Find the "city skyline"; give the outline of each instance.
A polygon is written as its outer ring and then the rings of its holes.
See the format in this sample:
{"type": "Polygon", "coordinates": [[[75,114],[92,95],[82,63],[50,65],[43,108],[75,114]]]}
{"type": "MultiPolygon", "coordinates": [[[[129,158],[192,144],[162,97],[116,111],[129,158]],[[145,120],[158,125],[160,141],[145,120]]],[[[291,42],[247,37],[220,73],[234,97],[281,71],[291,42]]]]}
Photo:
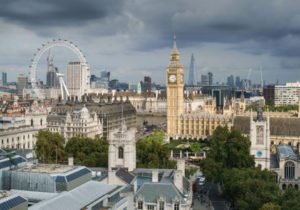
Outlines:
{"type": "Polygon", "coordinates": [[[103,70],[111,71],[111,78],[117,78],[122,81],[134,83],[142,80],[144,76],[150,76],[155,83],[165,84],[165,78],[161,76],[168,64],[168,56],[172,46],[172,38],[175,33],[187,79],[191,53],[195,55],[195,70],[196,80],[200,80],[200,75],[209,72],[213,72],[215,81],[226,82],[226,77],[232,74],[246,79],[249,68],[253,69],[250,79],[259,84],[260,78],[260,67],[262,67],[264,80],[270,83],[275,83],[278,79],[281,84],[289,81],[293,82],[299,80],[300,74],[299,49],[300,41],[297,9],[300,4],[293,1],[275,1],[271,2],[249,1],[240,2],[232,0],[224,2],[191,0],[187,1],[121,1],[113,2],[105,0],[84,2],[79,0],[73,1],[71,5],[66,1],[51,1],[51,2],[31,0],[27,1],[4,2],[0,10],[1,46],[0,54],[2,58],[0,66],[0,71],[7,72],[9,81],[16,80],[18,73],[28,74],[28,67],[33,56],[37,49],[44,43],[55,38],[67,39],[76,43],[86,56],[94,75],[103,70]]]}

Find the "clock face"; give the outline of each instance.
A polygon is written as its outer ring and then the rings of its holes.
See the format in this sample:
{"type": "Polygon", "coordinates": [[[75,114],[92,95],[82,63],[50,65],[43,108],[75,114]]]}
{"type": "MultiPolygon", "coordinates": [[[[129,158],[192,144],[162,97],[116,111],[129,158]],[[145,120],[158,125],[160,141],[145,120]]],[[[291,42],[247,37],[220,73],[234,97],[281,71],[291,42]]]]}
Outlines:
{"type": "Polygon", "coordinates": [[[176,75],[170,75],[169,77],[169,81],[172,82],[176,82],[176,75]]]}
{"type": "Polygon", "coordinates": [[[257,157],[262,157],[263,155],[262,151],[257,151],[256,154],[257,157]]]}

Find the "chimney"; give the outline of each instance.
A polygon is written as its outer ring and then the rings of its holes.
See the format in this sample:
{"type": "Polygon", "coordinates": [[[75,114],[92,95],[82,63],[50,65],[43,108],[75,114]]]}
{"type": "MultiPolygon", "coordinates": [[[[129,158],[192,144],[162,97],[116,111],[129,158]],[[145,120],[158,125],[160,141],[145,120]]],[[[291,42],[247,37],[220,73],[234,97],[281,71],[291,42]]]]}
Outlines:
{"type": "Polygon", "coordinates": [[[183,159],[178,159],[177,162],[177,170],[175,170],[174,176],[173,180],[174,178],[174,184],[181,193],[183,193],[183,178],[185,175],[185,160],[183,159]]]}
{"type": "Polygon", "coordinates": [[[68,166],[73,166],[74,164],[74,158],[72,157],[68,157],[68,166]]]}
{"type": "Polygon", "coordinates": [[[153,170],[152,173],[152,181],[153,183],[157,183],[159,181],[158,178],[158,171],[157,170],[153,170]]]}
{"type": "Polygon", "coordinates": [[[183,159],[178,159],[177,162],[177,170],[182,172],[182,175],[185,176],[185,160],[183,159]]]}
{"type": "Polygon", "coordinates": [[[182,193],[183,193],[183,176],[181,171],[177,170],[175,170],[173,179],[174,183],[174,184],[178,190],[182,193]]]}

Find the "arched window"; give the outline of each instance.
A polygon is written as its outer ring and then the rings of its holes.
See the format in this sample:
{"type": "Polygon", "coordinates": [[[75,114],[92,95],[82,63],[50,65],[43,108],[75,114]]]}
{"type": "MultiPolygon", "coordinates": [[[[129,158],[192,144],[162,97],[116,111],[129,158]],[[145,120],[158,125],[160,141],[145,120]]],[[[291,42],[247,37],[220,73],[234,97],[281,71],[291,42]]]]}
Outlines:
{"type": "Polygon", "coordinates": [[[295,164],[293,162],[289,161],[285,163],[285,170],[284,168],[285,172],[285,179],[294,179],[295,177],[295,164]]]}
{"type": "Polygon", "coordinates": [[[31,126],[33,126],[33,119],[31,119],[31,126]]]}
{"type": "Polygon", "coordinates": [[[43,122],[42,118],[40,121],[40,125],[42,126],[43,122]]]}
{"type": "Polygon", "coordinates": [[[282,186],[282,190],[286,190],[286,184],[283,184],[282,186]]]}
{"type": "Polygon", "coordinates": [[[118,157],[119,159],[123,159],[124,157],[124,151],[123,147],[119,147],[118,150],[118,157]]]}

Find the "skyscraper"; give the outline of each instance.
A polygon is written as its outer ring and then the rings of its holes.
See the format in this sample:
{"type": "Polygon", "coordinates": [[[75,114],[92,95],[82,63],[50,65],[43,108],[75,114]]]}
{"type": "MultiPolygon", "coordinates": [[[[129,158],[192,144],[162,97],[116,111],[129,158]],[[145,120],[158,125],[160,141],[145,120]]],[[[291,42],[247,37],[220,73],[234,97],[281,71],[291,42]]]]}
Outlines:
{"type": "Polygon", "coordinates": [[[201,75],[201,85],[205,86],[209,85],[209,80],[208,75],[201,75]]]}
{"type": "Polygon", "coordinates": [[[151,83],[152,85],[151,81],[151,77],[147,76],[145,76],[144,79],[144,90],[143,88],[144,92],[151,92],[151,83]]]}
{"type": "Polygon", "coordinates": [[[48,68],[46,76],[46,83],[47,87],[51,88],[53,87],[57,87],[59,85],[58,76],[57,78],[58,69],[54,67],[53,60],[53,54],[52,56],[50,51],[49,50],[49,54],[47,58],[48,68]]]}
{"type": "Polygon", "coordinates": [[[6,86],[7,84],[7,73],[6,72],[2,72],[2,80],[3,86],[6,86]]]}
{"type": "Polygon", "coordinates": [[[101,75],[101,80],[104,81],[105,81],[109,82],[110,80],[110,72],[106,71],[102,71],[100,77],[101,75]]]}
{"type": "Polygon", "coordinates": [[[213,73],[212,72],[208,72],[208,84],[210,87],[213,83],[213,73]]]}
{"type": "Polygon", "coordinates": [[[230,87],[234,87],[234,77],[235,76],[231,75],[227,77],[227,85],[230,87]]]}
{"type": "Polygon", "coordinates": [[[79,100],[81,97],[81,96],[88,92],[89,88],[89,80],[88,67],[87,65],[80,62],[70,62],[67,67],[67,87],[71,96],[78,96],[79,100]]]}
{"type": "Polygon", "coordinates": [[[194,85],[194,56],[192,53],[190,64],[189,74],[188,85],[194,85]]]}
{"type": "Polygon", "coordinates": [[[21,74],[20,74],[18,78],[17,91],[17,95],[21,98],[23,98],[23,89],[26,88],[27,88],[28,83],[28,79],[25,75],[21,74]]]}

